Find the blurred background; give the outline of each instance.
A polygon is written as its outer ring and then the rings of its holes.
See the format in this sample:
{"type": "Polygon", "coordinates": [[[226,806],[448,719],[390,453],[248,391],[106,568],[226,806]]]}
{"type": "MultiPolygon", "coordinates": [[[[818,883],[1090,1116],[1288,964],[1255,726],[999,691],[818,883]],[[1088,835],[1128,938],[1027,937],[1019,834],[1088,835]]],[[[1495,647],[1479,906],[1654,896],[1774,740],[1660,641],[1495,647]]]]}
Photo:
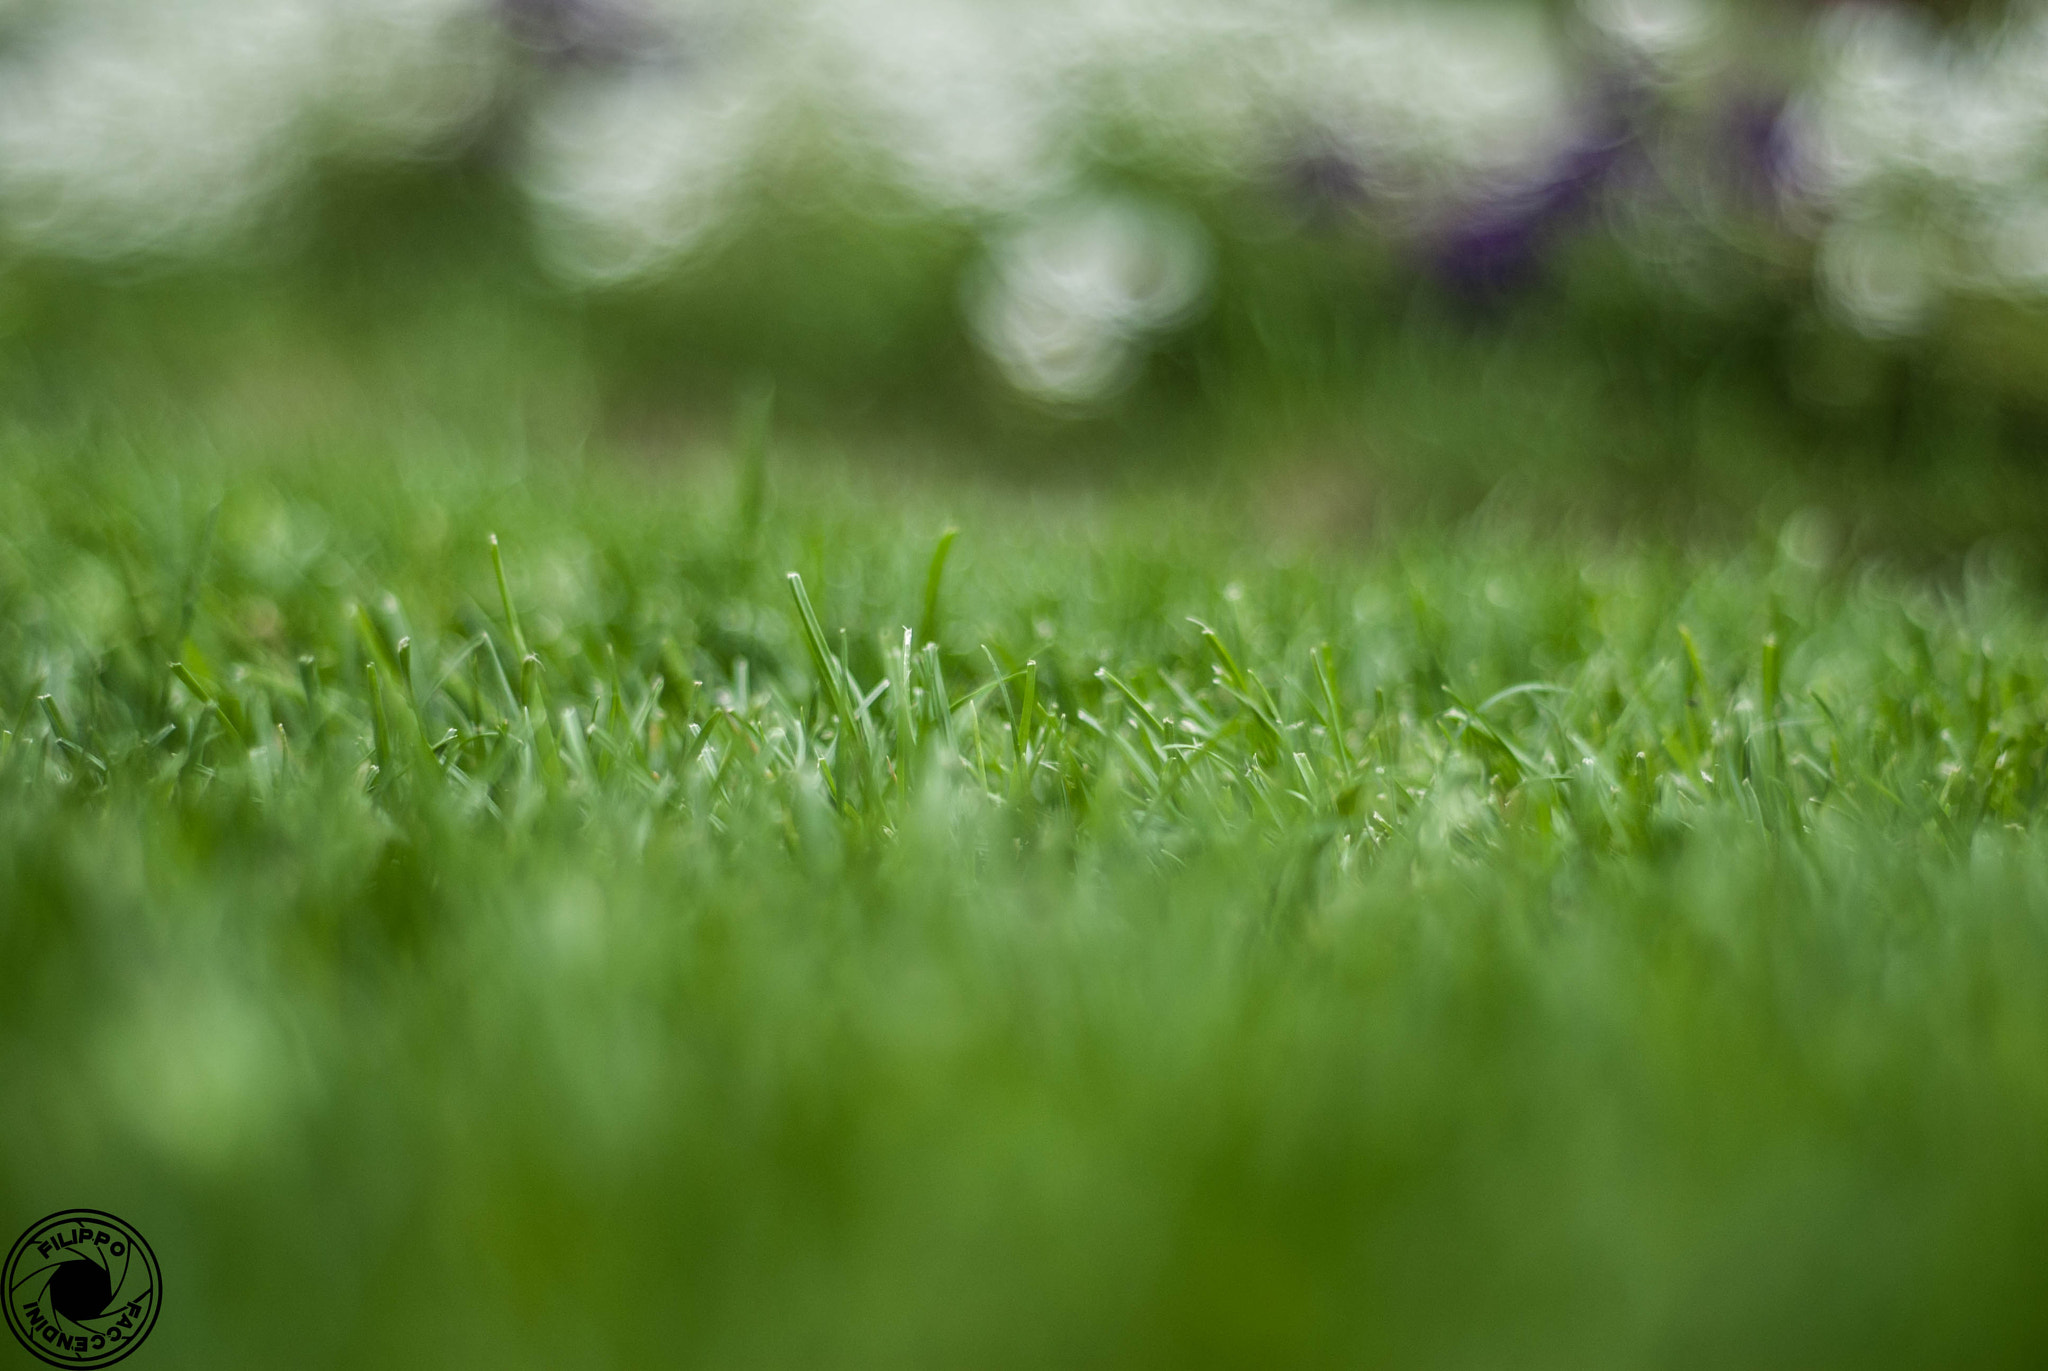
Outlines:
{"type": "Polygon", "coordinates": [[[0,423],[89,427],[116,411],[290,444],[399,423],[537,450],[583,448],[672,462],[727,436],[739,398],[771,382],[794,443],[1033,480],[1260,472],[1264,516],[1339,534],[1393,512],[1506,503],[1645,515],[1689,527],[1825,506],[1830,540],[1950,548],[1993,534],[2024,540],[2047,508],[2033,478],[2048,415],[2048,5],[1707,0],[1355,0],[1041,0],[0,0],[0,423]]]}

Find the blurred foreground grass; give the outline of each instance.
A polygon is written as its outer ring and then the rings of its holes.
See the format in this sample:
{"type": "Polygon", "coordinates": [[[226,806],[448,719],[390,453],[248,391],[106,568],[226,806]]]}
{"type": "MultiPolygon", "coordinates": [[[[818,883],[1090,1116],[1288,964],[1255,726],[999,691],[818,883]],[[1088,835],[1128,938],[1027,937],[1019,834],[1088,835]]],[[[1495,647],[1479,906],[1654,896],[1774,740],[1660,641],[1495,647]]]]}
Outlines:
{"type": "Polygon", "coordinates": [[[1245,516],[1241,492],[1047,495],[764,465],[758,452],[676,471],[479,455],[445,433],[290,457],[255,442],[226,452],[107,426],[9,440],[0,498],[0,1211],[19,1224],[64,1205],[101,1205],[141,1226],[164,1264],[168,1311],[137,1365],[794,1365],[2026,1366],[2048,1355],[2048,898],[2048,604],[1995,548],[1933,581],[1847,555],[1818,514],[1710,547],[1625,534],[1560,540],[1502,511],[1362,543],[1284,542],[1245,516]]]}

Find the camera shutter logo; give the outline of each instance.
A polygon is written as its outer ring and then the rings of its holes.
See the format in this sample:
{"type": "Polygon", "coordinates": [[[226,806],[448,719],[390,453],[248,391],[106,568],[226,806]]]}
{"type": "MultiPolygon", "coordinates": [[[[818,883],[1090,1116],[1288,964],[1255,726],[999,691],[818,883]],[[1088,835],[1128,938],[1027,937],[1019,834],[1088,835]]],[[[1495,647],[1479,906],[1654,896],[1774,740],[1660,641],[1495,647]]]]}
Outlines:
{"type": "Polygon", "coordinates": [[[161,1274],[155,1256],[142,1236],[130,1225],[105,1211],[69,1209],[47,1216],[25,1231],[8,1254],[4,1272],[7,1325],[24,1346],[43,1361],[60,1367],[105,1367],[121,1360],[144,1341],[156,1324],[161,1302],[161,1274]]]}

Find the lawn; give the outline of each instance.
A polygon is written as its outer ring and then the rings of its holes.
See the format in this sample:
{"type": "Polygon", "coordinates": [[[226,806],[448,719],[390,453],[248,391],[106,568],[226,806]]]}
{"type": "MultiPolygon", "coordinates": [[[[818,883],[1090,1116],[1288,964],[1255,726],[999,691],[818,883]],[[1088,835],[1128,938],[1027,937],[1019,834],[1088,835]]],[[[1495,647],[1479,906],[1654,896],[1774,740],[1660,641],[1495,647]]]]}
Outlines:
{"type": "Polygon", "coordinates": [[[1928,572],[1844,552],[1822,513],[1718,541],[1547,528],[1498,508],[1343,538],[1252,517],[1238,485],[1038,491],[769,455],[759,432],[685,465],[503,451],[428,432],[288,452],[162,434],[142,424],[10,436],[0,474],[0,1185],[8,1215],[94,1204],[141,1227],[164,1267],[166,1314],[135,1366],[1005,1366],[1822,1367],[2041,1365],[2048,1346],[2048,605],[2033,578],[1992,552],[1928,572]]]}

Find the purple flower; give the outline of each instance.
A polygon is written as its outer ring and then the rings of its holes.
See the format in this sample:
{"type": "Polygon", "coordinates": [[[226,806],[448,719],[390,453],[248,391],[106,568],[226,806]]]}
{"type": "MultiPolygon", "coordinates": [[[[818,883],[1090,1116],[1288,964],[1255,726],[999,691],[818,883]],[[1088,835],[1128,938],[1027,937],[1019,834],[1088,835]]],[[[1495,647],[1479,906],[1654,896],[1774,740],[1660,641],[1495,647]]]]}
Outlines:
{"type": "Polygon", "coordinates": [[[1786,116],[1787,103],[1784,95],[1747,94],[1731,101],[1722,118],[1722,136],[1727,155],[1728,176],[1736,188],[1756,204],[1776,207],[1784,197],[1797,189],[1799,168],[1798,149],[1786,116]]]}
{"type": "Polygon", "coordinates": [[[1534,175],[1506,185],[1466,207],[1438,230],[1428,251],[1432,274],[1455,294],[1470,301],[1484,301],[1526,284],[1535,276],[1542,252],[1558,231],[1570,223],[1613,177],[1636,147],[1633,132],[1604,124],[1566,146],[1534,175]]]}
{"type": "Polygon", "coordinates": [[[637,58],[659,44],[659,34],[648,13],[630,0],[497,0],[498,13],[513,37],[551,67],[597,67],[617,65],[637,58]]]}

